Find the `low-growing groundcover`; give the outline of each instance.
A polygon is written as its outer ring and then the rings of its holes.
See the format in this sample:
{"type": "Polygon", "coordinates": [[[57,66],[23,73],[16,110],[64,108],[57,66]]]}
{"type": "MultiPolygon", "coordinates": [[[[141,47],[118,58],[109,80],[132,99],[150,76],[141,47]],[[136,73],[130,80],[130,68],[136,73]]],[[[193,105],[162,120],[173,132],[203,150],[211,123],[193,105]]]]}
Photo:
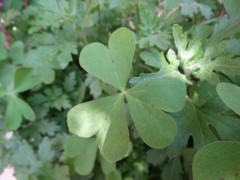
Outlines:
{"type": "Polygon", "coordinates": [[[0,4],[0,172],[7,168],[15,169],[13,176],[20,180],[63,180],[74,179],[143,180],[147,179],[182,180],[188,179],[205,180],[231,180],[240,178],[240,15],[240,0],[167,0],[163,1],[153,0],[149,1],[141,0],[88,0],[84,1],[78,0],[2,0],[0,4]]]}

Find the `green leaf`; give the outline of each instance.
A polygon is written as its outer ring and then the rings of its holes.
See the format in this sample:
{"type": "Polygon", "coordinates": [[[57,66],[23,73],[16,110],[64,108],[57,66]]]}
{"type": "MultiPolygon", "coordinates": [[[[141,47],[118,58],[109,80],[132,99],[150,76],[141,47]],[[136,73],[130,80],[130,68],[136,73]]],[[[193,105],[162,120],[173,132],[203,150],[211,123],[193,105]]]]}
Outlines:
{"type": "Polygon", "coordinates": [[[15,150],[13,156],[12,154],[11,163],[15,168],[17,177],[17,179],[26,179],[26,177],[29,174],[38,172],[39,168],[41,167],[41,163],[37,158],[32,147],[28,142],[24,140],[24,141],[18,143],[18,145],[13,149],[15,150]],[[20,178],[21,176],[25,178],[20,178]]]}
{"type": "Polygon", "coordinates": [[[221,43],[214,44],[207,47],[202,58],[197,59],[195,65],[197,67],[193,68],[195,69],[192,74],[196,77],[203,81],[203,80],[207,80],[210,84],[212,84],[216,85],[219,81],[218,76],[215,72],[219,72],[223,73],[229,77],[231,78],[232,77],[236,75],[240,75],[240,70],[239,72],[240,66],[240,58],[235,58],[231,55],[226,54],[225,50],[226,46],[226,44],[223,40],[221,43]]]}
{"type": "Polygon", "coordinates": [[[107,175],[107,176],[106,180],[122,180],[122,178],[120,172],[116,170],[112,171],[107,175]]]}
{"type": "Polygon", "coordinates": [[[11,89],[14,82],[14,77],[16,69],[14,66],[9,64],[10,63],[4,62],[5,63],[1,62],[0,69],[0,84],[2,84],[2,86],[7,87],[11,87],[11,89]]]}
{"type": "Polygon", "coordinates": [[[187,33],[185,32],[184,34],[183,31],[182,27],[178,26],[180,25],[174,24],[172,28],[172,33],[174,38],[174,42],[178,50],[178,53],[181,57],[181,53],[182,55],[185,51],[187,47],[188,43],[187,33]]]}
{"type": "Polygon", "coordinates": [[[84,83],[86,83],[84,84],[90,88],[90,94],[93,95],[94,99],[96,99],[102,95],[102,88],[100,82],[100,80],[93,76],[89,74],[87,74],[87,78],[86,78],[84,83]]]}
{"type": "Polygon", "coordinates": [[[127,91],[128,94],[133,97],[139,100],[143,101],[160,109],[166,111],[171,112],[175,112],[179,111],[184,107],[186,99],[186,88],[185,84],[181,81],[177,79],[170,77],[161,77],[163,78],[159,78],[152,80],[148,81],[142,84],[136,86],[128,90],[127,91]]]}
{"type": "Polygon", "coordinates": [[[66,18],[67,18],[68,2],[64,0],[54,0],[50,2],[46,1],[47,0],[43,0],[38,2],[37,3],[38,7],[37,5],[36,11],[41,11],[41,16],[37,16],[37,13],[36,14],[37,17],[36,18],[32,20],[32,17],[29,23],[32,27],[29,30],[30,33],[32,33],[41,29],[47,29],[48,27],[55,28],[59,28],[65,17],[66,18]]]}
{"type": "Polygon", "coordinates": [[[77,137],[72,136],[67,139],[64,144],[64,155],[67,157],[73,158],[73,162],[76,172],[80,174],[81,175],[88,175],[93,169],[96,157],[97,151],[97,146],[95,140],[95,138],[87,138],[89,139],[77,137]]]}
{"type": "Polygon", "coordinates": [[[69,173],[69,169],[68,166],[61,165],[61,166],[57,164],[54,165],[49,163],[45,163],[42,168],[41,167],[40,173],[37,177],[37,179],[46,180],[53,180],[57,178],[59,180],[70,180],[69,175],[70,177],[69,173]]]}
{"type": "Polygon", "coordinates": [[[160,49],[164,50],[168,49],[168,48],[171,44],[170,40],[171,38],[169,31],[158,31],[160,32],[152,33],[148,33],[148,35],[145,35],[147,36],[141,38],[138,42],[140,48],[143,49],[141,48],[153,47],[155,46],[159,48],[160,49]]]}
{"type": "Polygon", "coordinates": [[[10,98],[8,101],[7,107],[5,115],[5,124],[7,128],[13,130],[17,129],[20,125],[22,120],[22,117],[21,112],[15,109],[16,105],[15,101],[14,99],[16,98],[10,98]]]}
{"type": "Polygon", "coordinates": [[[40,83],[39,78],[38,76],[34,75],[32,69],[28,68],[18,68],[15,74],[15,82],[14,86],[15,92],[19,93],[30,89],[32,88],[39,83],[40,83]]]}
{"type": "MultiPolygon", "coordinates": [[[[70,131],[81,137],[90,137],[97,134],[97,144],[103,157],[112,162],[118,161],[127,155],[130,143],[129,140],[128,130],[124,104],[124,95],[128,95],[127,99],[133,108],[132,116],[136,118],[135,122],[143,122],[143,118],[138,115],[139,108],[142,112],[146,107],[153,115],[150,114],[152,121],[150,128],[156,126],[155,134],[159,129],[163,132],[165,128],[169,130],[169,133],[164,136],[162,141],[156,138],[153,141],[148,135],[140,123],[139,127],[139,131],[143,131],[143,137],[145,142],[154,147],[164,147],[172,141],[176,133],[176,129],[174,121],[166,114],[162,110],[173,112],[179,111],[184,107],[186,96],[186,87],[183,82],[174,78],[166,77],[156,79],[136,86],[126,91],[122,91],[125,87],[128,76],[123,76],[123,71],[129,75],[130,65],[134,50],[134,46],[132,32],[123,28],[122,28],[112,33],[114,34],[110,37],[109,46],[110,50],[100,43],[93,43],[89,45],[81,52],[80,59],[80,64],[90,73],[111,84],[123,92],[118,94],[90,102],[78,105],[71,109],[68,114],[68,126],[70,131]],[[123,62],[121,58],[118,63],[112,62],[111,57],[120,57],[128,59],[123,62]],[[121,42],[117,37],[122,37],[122,39],[130,39],[130,42],[121,42]],[[129,98],[135,98],[143,103],[134,102],[136,101],[130,102],[129,98]],[[124,47],[118,46],[122,44],[126,46],[131,45],[129,51],[124,47]],[[128,53],[122,56],[122,49],[125,49],[128,53]],[[159,125],[158,121],[169,121],[160,125],[159,125]],[[101,65],[97,65],[95,64],[100,61],[101,65]],[[122,63],[124,62],[128,64],[128,67],[122,63]],[[129,70],[125,71],[124,67],[129,70]],[[175,88],[174,92],[170,91],[175,88]],[[118,36],[115,36],[115,32],[118,36]],[[158,117],[160,114],[161,118],[158,117]]],[[[171,63],[175,66],[173,57],[171,63]]]]}
{"type": "Polygon", "coordinates": [[[22,64],[22,62],[24,58],[24,44],[20,41],[16,41],[13,45],[12,44],[9,52],[9,56],[12,60],[14,63],[15,64],[22,64]]]}
{"type": "Polygon", "coordinates": [[[116,163],[113,163],[108,161],[104,158],[103,158],[101,155],[99,159],[101,166],[101,168],[105,175],[109,174],[110,172],[116,170],[116,163]]]}
{"type": "Polygon", "coordinates": [[[217,92],[223,102],[234,111],[238,114],[240,115],[240,103],[238,97],[240,97],[240,87],[230,83],[219,83],[217,86],[217,92]]]}
{"type": "Polygon", "coordinates": [[[217,139],[228,140],[240,140],[240,120],[234,116],[224,115],[223,113],[226,109],[225,105],[217,98],[213,98],[203,106],[199,108],[194,105],[190,100],[188,102],[183,110],[177,113],[171,114],[175,120],[177,124],[177,129],[178,129],[176,137],[172,144],[170,145],[168,150],[170,155],[180,154],[187,144],[189,137],[192,136],[193,140],[194,148],[198,149],[207,144],[217,140],[217,139]]]}
{"type": "Polygon", "coordinates": [[[5,60],[7,57],[7,52],[5,48],[5,44],[6,44],[5,40],[5,36],[3,32],[0,32],[0,61],[5,60]]]}
{"type": "Polygon", "coordinates": [[[183,179],[182,175],[183,177],[183,169],[180,159],[179,155],[178,157],[173,158],[169,161],[168,161],[167,165],[164,166],[163,169],[161,176],[163,180],[181,180],[183,179]]]}
{"type": "Polygon", "coordinates": [[[234,35],[239,32],[240,24],[240,20],[239,22],[240,17],[239,15],[237,16],[231,17],[230,19],[225,15],[220,19],[219,23],[216,24],[214,28],[214,30],[211,36],[208,40],[208,45],[214,45],[214,44],[226,39],[230,38],[234,35]]]}
{"type": "Polygon", "coordinates": [[[68,126],[71,132],[76,134],[81,137],[90,137],[97,133],[97,143],[100,150],[103,156],[110,161],[116,161],[122,159],[126,155],[128,148],[128,144],[129,140],[126,116],[124,110],[123,97],[120,93],[115,95],[111,96],[78,105],[71,109],[68,114],[68,126]]]}
{"type": "Polygon", "coordinates": [[[161,166],[166,160],[168,156],[167,155],[166,151],[161,149],[160,150],[158,149],[151,149],[147,151],[147,162],[152,165],[156,167],[159,166],[161,166]]]}
{"type": "Polygon", "coordinates": [[[68,166],[61,166],[57,164],[54,166],[53,173],[52,177],[55,179],[62,180],[70,180],[69,175],[69,170],[68,166]]]}
{"type": "Polygon", "coordinates": [[[18,128],[20,125],[23,117],[29,120],[34,120],[35,118],[35,114],[30,106],[24,101],[16,96],[12,96],[10,97],[9,98],[7,108],[5,116],[5,121],[7,128],[14,130],[18,128]]]}
{"type": "Polygon", "coordinates": [[[207,180],[232,179],[232,180],[237,179],[239,179],[240,167],[240,159],[239,161],[240,153],[240,143],[238,142],[216,142],[208,145],[199,150],[196,154],[194,158],[193,165],[193,178],[196,180],[203,180],[201,179],[207,180]]]}
{"type": "Polygon", "coordinates": [[[190,90],[190,95],[193,101],[197,106],[201,106],[205,104],[206,102],[212,98],[212,97],[217,96],[216,88],[217,87],[210,84],[205,81],[200,81],[194,84],[194,85],[190,87],[189,92],[190,90]]]}
{"type": "Polygon", "coordinates": [[[165,147],[170,144],[173,140],[176,134],[176,125],[174,121],[170,116],[165,113],[160,109],[150,104],[138,99],[133,97],[130,95],[126,95],[132,117],[137,130],[140,136],[146,144],[153,148],[161,148],[165,147]]]}
{"type": "Polygon", "coordinates": [[[116,88],[120,90],[126,89],[125,88],[128,78],[130,71],[133,57],[135,49],[135,39],[134,35],[131,31],[126,28],[121,28],[113,32],[114,33],[110,36],[109,45],[109,49],[102,44],[98,43],[93,43],[88,45],[84,47],[80,55],[80,64],[86,71],[104,81],[112,85],[116,88]]]}
{"type": "Polygon", "coordinates": [[[4,88],[0,86],[0,98],[1,98],[7,95],[7,90],[4,88]]]}
{"type": "Polygon", "coordinates": [[[44,137],[42,141],[39,145],[37,153],[38,153],[38,156],[42,163],[43,162],[48,162],[52,160],[54,156],[55,155],[52,147],[52,143],[48,137],[44,137]]]}
{"type": "Polygon", "coordinates": [[[181,13],[184,15],[188,16],[192,18],[195,13],[196,15],[199,11],[206,19],[210,19],[213,14],[211,7],[209,7],[209,6],[205,4],[199,3],[197,1],[193,0],[182,0],[182,3],[180,4],[181,8],[181,13]]]}
{"type": "Polygon", "coordinates": [[[226,10],[230,17],[233,17],[239,14],[240,1],[236,0],[223,0],[223,4],[226,10]]]}
{"type": "Polygon", "coordinates": [[[60,128],[61,127],[57,125],[55,121],[51,121],[51,122],[44,120],[46,121],[39,121],[38,125],[37,123],[37,128],[41,133],[45,135],[45,134],[51,136],[55,135],[56,133],[60,128]]]}
{"type": "Polygon", "coordinates": [[[234,39],[234,38],[230,40],[229,40],[226,47],[227,48],[227,52],[235,55],[240,55],[240,40],[238,39],[234,39]]]}
{"type": "Polygon", "coordinates": [[[178,71],[178,67],[180,63],[180,61],[174,56],[176,56],[174,51],[170,49],[168,51],[167,55],[169,59],[167,60],[164,55],[164,54],[155,49],[152,49],[151,52],[143,51],[145,52],[140,53],[140,56],[143,61],[148,65],[160,69],[158,72],[156,72],[148,74],[140,74],[140,76],[138,77],[134,77],[130,79],[130,83],[135,84],[140,84],[150,80],[156,79],[160,78],[164,76],[167,76],[179,79],[184,82],[189,83],[187,84],[192,84],[186,77],[186,76],[178,71]]]}

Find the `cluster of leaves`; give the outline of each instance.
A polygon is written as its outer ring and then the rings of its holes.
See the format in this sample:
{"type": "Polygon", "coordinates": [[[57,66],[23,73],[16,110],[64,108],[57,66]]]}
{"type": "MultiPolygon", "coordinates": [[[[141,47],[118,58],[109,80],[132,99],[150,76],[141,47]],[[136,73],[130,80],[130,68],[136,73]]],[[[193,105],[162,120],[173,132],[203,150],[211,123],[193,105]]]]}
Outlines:
{"type": "Polygon", "coordinates": [[[240,147],[240,104],[238,98],[240,94],[240,16],[239,12],[240,4],[238,0],[225,0],[221,1],[209,0],[173,0],[157,1],[135,0],[131,1],[123,0],[57,0],[45,1],[4,0],[0,10],[0,172],[10,165],[14,167],[16,177],[20,180],[51,179],[67,180],[72,179],[107,179],[111,180],[152,179],[238,179],[240,167],[239,157],[240,147]]]}

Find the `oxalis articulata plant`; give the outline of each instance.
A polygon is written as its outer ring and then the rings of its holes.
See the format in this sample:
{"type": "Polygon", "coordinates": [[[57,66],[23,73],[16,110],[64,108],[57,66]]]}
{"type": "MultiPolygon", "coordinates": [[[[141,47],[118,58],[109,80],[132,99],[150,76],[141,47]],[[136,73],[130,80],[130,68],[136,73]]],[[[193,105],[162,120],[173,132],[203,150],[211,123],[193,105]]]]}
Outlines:
{"type": "Polygon", "coordinates": [[[176,78],[168,77],[164,77],[148,81],[128,89],[125,88],[130,74],[135,47],[136,40],[134,34],[126,28],[121,28],[112,33],[109,40],[108,48],[100,43],[93,43],[85,47],[80,54],[80,65],[89,73],[108,83],[121,92],[114,95],[78,105],[71,109],[68,114],[68,126],[70,131],[81,137],[90,137],[96,134],[96,141],[102,155],[108,160],[114,162],[124,158],[127,154],[130,148],[130,143],[125,108],[125,97],[128,104],[130,113],[132,117],[135,126],[140,136],[147,145],[154,148],[163,148],[170,144],[173,140],[176,134],[176,125],[173,119],[164,111],[171,112],[176,112],[182,109],[185,105],[186,93],[186,87],[184,83],[176,78]]]}
{"type": "Polygon", "coordinates": [[[154,73],[141,75],[130,79],[131,88],[126,88],[130,73],[134,54],[136,41],[133,32],[126,28],[120,28],[113,32],[109,38],[108,47],[100,43],[92,43],[84,47],[80,55],[79,61],[81,66],[90,74],[109,84],[117,89],[118,93],[113,95],[77,105],[70,110],[67,117],[68,126],[71,132],[81,137],[86,138],[94,137],[91,141],[96,137],[95,155],[97,146],[105,159],[111,162],[115,162],[127,156],[131,149],[131,143],[128,128],[131,124],[126,117],[126,111],[128,108],[135,127],[142,140],[149,146],[153,148],[166,148],[170,157],[179,155],[188,142],[189,136],[193,136],[194,147],[198,149],[204,147],[196,155],[193,165],[194,179],[204,179],[205,175],[208,179],[219,177],[237,177],[240,164],[238,159],[223,173],[221,173],[224,163],[220,163],[212,165],[207,165],[208,159],[221,157],[226,163],[230,163],[230,158],[236,158],[238,153],[239,143],[235,142],[240,136],[239,128],[240,122],[238,118],[226,114],[222,114],[225,106],[222,101],[237,113],[239,113],[240,104],[235,97],[239,96],[240,88],[229,83],[221,83],[219,77],[219,73],[222,73],[229,77],[233,75],[239,74],[240,61],[231,54],[223,54],[224,41],[210,43],[214,36],[214,32],[211,37],[208,44],[203,45],[200,38],[189,39],[180,26],[174,25],[172,31],[177,50],[177,54],[173,49],[169,49],[166,55],[155,49],[142,52],[140,56],[146,64],[159,69],[159,71],[154,73]],[[218,140],[219,138],[223,140],[234,140],[231,142],[210,143],[218,140]],[[208,95],[204,97],[204,92],[205,88],[209,88],[208,95]],[[214,168],[219,170],[211,175],[210,170],[214,168]],[[211,154],[212,149],[216,150],[212,157],[211,154]],[[230,146],[237,149],[228,150],[230,146]],[[227,157],[223,154],[229,151],[227,157]],[[212,130],[213,126],[217,133],[212,130]],[[217,86],[217,91],[213,88],[217,86]],[[187,93],[187,86],[189,90],[187,93]]]}

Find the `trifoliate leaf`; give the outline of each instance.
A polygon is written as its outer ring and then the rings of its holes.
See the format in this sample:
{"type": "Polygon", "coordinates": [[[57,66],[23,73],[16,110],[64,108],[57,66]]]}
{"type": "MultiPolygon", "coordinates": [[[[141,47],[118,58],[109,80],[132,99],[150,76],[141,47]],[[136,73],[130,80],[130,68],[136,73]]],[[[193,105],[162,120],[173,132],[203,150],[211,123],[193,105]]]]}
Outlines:
{"type": "Polygon", "coordinates": [[[220,114],[226,110],[226,108],[223,103],[217,98],[213,98],[203,106],[199,108],[194,105],[191,101],[188,102],[183,110],[177,113],[171,114],[175,120],[177,124],[177,129],[178,129],[176,138],[170,146],[168,150],[170,155],[175,155],[181,153],[187,144],[190,134],[193,138],[194,148],[198,149],[207,144],[217,140],[219,138],[226,140],[240,140],[240,121],[237,117],[222,114],[220,114]]]}
{"type": "Polygon", "coordinates": [[[120,28],[114,32],[110,37],[109,42],[109,49],[102,44],[98,43],[93,43],[87,46],[81,51],[80,58],[80,65],[87,71],[91,74],[108,83],[112,85],[119,90],[123,90],[125,87],[127,82],[131,67],[133,55],[135,50],[135,38],[132,32],[125,28],[120,28]]]}
{"type": "Polygon", "coordinates": [[[202,180],[202,179],[206,180],[233,179],[239,179],[240,161],[239,156],[240,158],[240,143],[238,142],[214,142],[204,147],[197,152],[194,158],[193,165],[193,178],[196,180],[202,180]]]}
{"type": "Polygon", "coordinates": [[[110,38],[110,49],[99,43],[93,43],[87,46],[80,56],[80,64],[90,73],[111,84],[116,88],[123,91],[121,93],[78,105],[71,109],[68,114],[68,126],[70,131],[81,137],[90,137],[97,134],[97,144],[103,157],[112,162],[118,161],[127,155],[130,146],[124,102],[124,96],[126,95],[128,103],[132,105],[132,113],[130,107],[130,113],[135,120],[134,121],[140,124],[140,131],[144,131],[143,139],[151,146],[156,147],[163,147],[167,145],[171,142],[175,135],[176,130],[174,121],[166,114],[162,110],[173,112],[179,111],[184,107],[186,95],[186,87],[183,82],[175,78],[165,77],[152,80],[134,87],[126,91],[124,91],[126,83],[128,77],[119,73],[120,71],[129,74],[131,66],[131,60],[134,50],[134,37],[130,31],[124,28],[121,28],[113,33],[120,34],[121,38],[127,40],[123,42],[116,37],[110,38]],[[164,140],[160,143],[158,139],[151,140],[141,124],[145,121],[141,118],[145,116],[150,117],[152,121],[148,131],[153,131],[153,127],[155,133],[164,129],[168,129],[168,133],[166,137],[160,137],[164,140]],[[111,59],[114,55],[120,57],[127,59],[118,59],[119,62],[117,63],[111,59]],[[144,109],[147,108],[151,113],[149,116],[145,114],[144,109]],[[130,48],[122,47],[119,44],[123,44],[127,46],[130,44],[130,48]],[[126,50],[127,54],[122,56],[123,50],[126,50]],[[101,62],[99,66],[96,66],[96,58],[97,62],[101,62]],[[158,124],[158,122],[164,122],[162,125],[158,124]],[[138,99],[135,101],[131,99],[138,99]],[[127,63],[129,67],[126,66],[127,63]]]}
{"type": "Polygon", "coordinates": [[[35,114],[32,109],[26,102],[14,95],[9,97],[7,108],[5,116],[5,122],[8,129],[12,129],[13,130],[17,129],[20,125],[23,117],[29,120],[34,120],[35,118],[35,114]]]}
{"type": "Polygon", "coordinates": [[[240,103],[238,98],[236,97],[240,97],[240,87],[230,83],[219,83],[217,86],[217,92],[223,102],[234,111],[238,114],[240,115],[240,103]]]}

